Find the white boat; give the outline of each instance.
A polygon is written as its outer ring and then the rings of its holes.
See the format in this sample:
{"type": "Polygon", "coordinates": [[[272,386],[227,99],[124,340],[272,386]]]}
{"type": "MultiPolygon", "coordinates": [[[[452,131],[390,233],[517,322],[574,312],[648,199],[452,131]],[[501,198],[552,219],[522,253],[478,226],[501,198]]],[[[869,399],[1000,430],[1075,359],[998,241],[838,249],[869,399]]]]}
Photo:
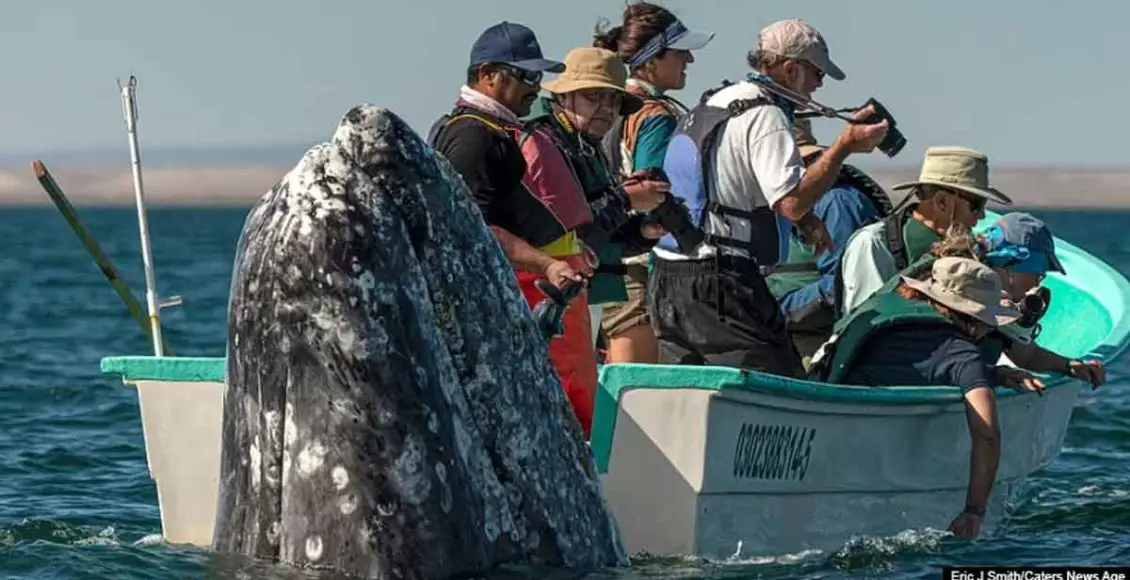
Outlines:
{"type": "MultiPolygon", "coordinates": [[[[611,365],[603,368],[591,444],[606,496],[631,553],[696,555],[714,559],[787,554],[809,549],[834,550],[856,536],[889,536],[908,529],[944,529],[965,503],[970,443],[960,392],[956,387],[879,388],[836,386],[726,368],[649,365],[611,365]]],[[[150,473],[156,482],[164,537],[171,543],[210,546],[216,510],[225,368],[224,358],[127,356],[103,358],[102,369],[137,387],[150,473]]],[[[1112,360],[1130,342],[1130,281],[1096,257],[1058,238],[1057,253],[1070,275],[1052,274],[1046,283],[1055,295],[1038,342],[1064,355],[1112,360]]],[[[982,531],[989,535],[1005,516],[1009,499],[1027,476],[1042,469],[1058,457],[1081,383],[1054,376],[1044,397],[998,389],[1003,441],[997,484],[982,531]]]]}

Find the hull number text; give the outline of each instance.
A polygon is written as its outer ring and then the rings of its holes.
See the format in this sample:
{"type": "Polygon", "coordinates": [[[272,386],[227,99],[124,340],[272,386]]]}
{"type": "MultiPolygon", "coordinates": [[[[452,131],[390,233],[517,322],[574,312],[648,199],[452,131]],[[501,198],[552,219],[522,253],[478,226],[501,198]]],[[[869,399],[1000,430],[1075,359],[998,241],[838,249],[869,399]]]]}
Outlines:
{"type": "Polygon", "coordinates": [[[807,427],[766,425],[744,423],[741,428],[736,443],[733,462],[733,476],[739,478],[764,479],[780,480],[784,479],[803,480],[810,460],[815,430],[807,427]]]}

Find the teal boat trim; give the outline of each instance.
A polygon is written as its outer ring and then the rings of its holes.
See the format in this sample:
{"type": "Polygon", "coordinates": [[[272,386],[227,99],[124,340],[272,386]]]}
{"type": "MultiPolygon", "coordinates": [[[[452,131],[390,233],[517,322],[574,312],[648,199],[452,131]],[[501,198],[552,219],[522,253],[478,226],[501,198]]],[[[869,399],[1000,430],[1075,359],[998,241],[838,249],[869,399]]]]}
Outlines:
{"type": "Polygon", "coordinates": [[[178,382],[225,382],[226,374],[226,357],[166,357],[144,356],[118,356],[102,358],[101,365],[101,373],[120,375],[125,382],[148,380],[178,382]]]}

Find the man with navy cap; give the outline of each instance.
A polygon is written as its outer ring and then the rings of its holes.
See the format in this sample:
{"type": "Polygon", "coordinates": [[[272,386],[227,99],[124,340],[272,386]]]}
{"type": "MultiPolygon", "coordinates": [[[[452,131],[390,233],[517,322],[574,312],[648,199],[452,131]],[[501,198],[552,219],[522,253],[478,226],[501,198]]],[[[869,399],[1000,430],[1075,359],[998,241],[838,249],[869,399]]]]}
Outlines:
{"type": "Polygon", "coordinates": [[[567,280],[580,281],[583,276],[563,260],[555,259],[539,249],[562,235],[561,226],[549,209],[521,185],[527,164],[516,139],[520,131],[519,118],[528,113],[539,92],[544,72],[561,73],[566,68],[562,62],[545,59],[533,30],[523,25],[504,21],[486,29],[472,45],[466,83],[461,89],[453,110],[439,119],[432,127],[428,140],[434,149],[448,159],[470,188],[485,220],[514,266],[546,277],[560,288],[567,280]]]}

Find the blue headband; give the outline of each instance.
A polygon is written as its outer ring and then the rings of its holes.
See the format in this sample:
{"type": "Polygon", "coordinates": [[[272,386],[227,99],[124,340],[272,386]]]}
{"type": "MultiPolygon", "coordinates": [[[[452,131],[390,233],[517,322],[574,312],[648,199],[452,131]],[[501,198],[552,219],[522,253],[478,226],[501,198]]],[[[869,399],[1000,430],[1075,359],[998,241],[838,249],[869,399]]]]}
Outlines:
{"type": "Polygon", "coordinates": [[[676,20],[664,30],[664,32],[651,38],[628,62],[629,69],[633,71],[645,65],[653,59],[668,46],[678,40],[682,35],[686,34],[688,30],[680,21],[676,20]]]}

